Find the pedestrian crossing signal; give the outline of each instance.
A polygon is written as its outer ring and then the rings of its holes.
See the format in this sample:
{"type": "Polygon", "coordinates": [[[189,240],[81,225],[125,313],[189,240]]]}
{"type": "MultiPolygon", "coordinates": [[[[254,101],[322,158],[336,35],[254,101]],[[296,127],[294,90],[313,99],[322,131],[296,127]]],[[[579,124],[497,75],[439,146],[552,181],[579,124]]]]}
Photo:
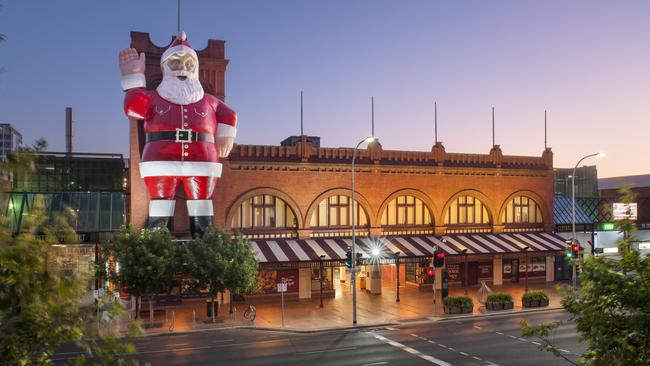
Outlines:
{"type": "Polygon", "coordinates": [[[439,268],[444,266],[445,262],[445,254],[442,250],[438,249],[436,249],[434,253],[434,257],[433,264],[435,268],[439,268]]]}
{"type": "Polygon", "coordinates": [[[345,264],[346,268],[351,268],[352,266],[352,255],[351,251],[347,251],[346,254],[346,259],[345,264]]]}
{"type": "Polygon", "coordinates": [[[433,278],[435,273],[434,268],[432,267],[428,267],[427,272],[427,274],[429,278],[433,278]]]}
{"type": "Polygon", "coordinates": [[[356,253],[356,263],[355,261],[356,266],[360,266],[362,262],[362,253],[356,253]]]}

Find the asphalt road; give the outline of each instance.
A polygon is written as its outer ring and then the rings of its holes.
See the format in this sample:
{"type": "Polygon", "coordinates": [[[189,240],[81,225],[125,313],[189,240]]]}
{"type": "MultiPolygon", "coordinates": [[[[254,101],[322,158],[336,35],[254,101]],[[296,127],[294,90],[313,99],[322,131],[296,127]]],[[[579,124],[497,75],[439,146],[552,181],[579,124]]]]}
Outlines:
{"type": "MultiPolygon", "coordinates": [[[[568,315],[561,310],[517,315],[411,324],[373,329],[304,334],[238,329],[139,338],[136,343],[138,350],[137,359],[152,365],[364,365],[440,365],[564,365],[568,363],[546,352],[539,351],[535,339],[522,339],[519,319],[524,318],[534,324],[568,319],[568,315]]],[[[567,324],[558,329],[554,339],[568,358],[575,360],[585,347],[577,341],[574,326],[567,324]]],[[[59,353],[53,359],[62,361],[75,355],[73,353],[59,353]]]]}

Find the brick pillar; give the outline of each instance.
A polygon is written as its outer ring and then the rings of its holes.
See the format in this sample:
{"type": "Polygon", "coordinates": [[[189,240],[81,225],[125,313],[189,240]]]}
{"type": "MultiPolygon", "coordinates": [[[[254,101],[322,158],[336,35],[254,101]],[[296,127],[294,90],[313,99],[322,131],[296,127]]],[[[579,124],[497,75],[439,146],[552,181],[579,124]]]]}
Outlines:
{"type": "Polygon", "coordinates": [[[553,256],[546,256],[546,282],[552,282],[556,279],[554,279],[555,269],[555,257],[553,256]]]}
{"type": "Polygon", "coordinates": [[[493,285],[502,285],[503,283],[503,263],[502,256],[498,255],[493,257],[493,285]]]}

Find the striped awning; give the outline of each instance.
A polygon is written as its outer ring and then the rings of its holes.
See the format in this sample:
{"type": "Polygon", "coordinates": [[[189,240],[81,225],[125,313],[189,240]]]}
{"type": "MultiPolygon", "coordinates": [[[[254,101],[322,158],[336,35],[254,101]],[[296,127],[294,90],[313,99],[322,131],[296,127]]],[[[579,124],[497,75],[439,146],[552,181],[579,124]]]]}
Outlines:
{"type": "MultiPolygon", "coordinates": [[[[431,236],[398,236],[375,238],[361,237],[357,239],[357,252],[361,253],[364,259],[371,259],[374,251],[384,258],[394,257],[394,253],[400,252],[400,257],[416,258],[421,257],[429,257],[433,255],[433,246],[436,245],[448,255],[460,255],[465,248],[468,254],[500,254],[522,252],[526,246],[530,252],[558,251],[565,250],[566,245],[563,238],[551,233],[534,232],[528,233],[446,235],[441,237],[431,236]]],[[[329,238],[327,239],[263,240],[250,241],[258,263],[266,263],[319,261],[321,254],[326,261],[337,260],[345,260],[347,251],[352,247],[352,238],[329,238]]]]}

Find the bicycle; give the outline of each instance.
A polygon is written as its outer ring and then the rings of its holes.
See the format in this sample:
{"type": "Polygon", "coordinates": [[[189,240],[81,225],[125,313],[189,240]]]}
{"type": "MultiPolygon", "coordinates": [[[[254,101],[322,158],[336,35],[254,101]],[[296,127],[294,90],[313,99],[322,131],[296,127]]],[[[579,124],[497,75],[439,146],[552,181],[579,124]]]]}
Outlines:
{"type": "Polygon", "coordinates": [[[249,305],[247,309],[244,313],[244,318],[251,321],[253,323],[256,317],[256,309],[253,305],[249,305]]]}

